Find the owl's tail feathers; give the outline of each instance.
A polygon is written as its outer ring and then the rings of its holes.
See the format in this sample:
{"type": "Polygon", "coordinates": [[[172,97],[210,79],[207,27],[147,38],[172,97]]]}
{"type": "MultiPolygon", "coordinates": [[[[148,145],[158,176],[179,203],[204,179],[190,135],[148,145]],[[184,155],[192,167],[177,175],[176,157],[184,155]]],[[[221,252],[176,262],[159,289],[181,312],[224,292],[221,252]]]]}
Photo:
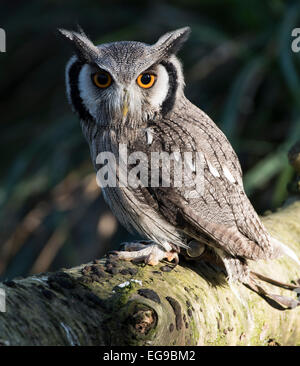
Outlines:
{"type": "Polygon", "coordinates": [[[268,283],[277,287],[283,288],[294,292],[298,295],[300,292],[300,287],[296,285],[284,283],[278,281],[265,276],[253,271],[250,271],[250,281],[244,284],[265,299],[271,299],[273,302],[273,306],[277,304],[276,308],[279,304],[279,309],[283,310],[282,304],[288,309],[292,309],[300,305],[299,299],[295,299],[290,297],[280,295],[267,292],[260,284],[260,281],[268,283]]]}
{"type": "Polygon", "coordinates": [[[300,306],[300,300],[295,298],[274,294],[266,291],[262,286],[261,282],[265,282],[277,287],[292,291],[295,293],[300,294],[300,284],[296,285],[281,282],[260,274],[249,269],[246,259],[237,258],[233,257],[218,249],[215,249],[218,255],[221,257],[226,269],[228,276],[228,282],[233,292],[245,306],[245,301],[239,296],[234,287],[234,282],[240,282],[266,300],[273,306],[282,310],[286,308],[291,309],[300,306]]]}
{"type": "Polygon", "coordinates": [[[300,261],[296,254],[293,250],[283,243],[277,239],[273,237],[271,237],[271,243],[272,243],[275,250],[274,251],[274,256],[277,257],[285,255],[291,258],[292,259],[300,266],[300,261]]]}

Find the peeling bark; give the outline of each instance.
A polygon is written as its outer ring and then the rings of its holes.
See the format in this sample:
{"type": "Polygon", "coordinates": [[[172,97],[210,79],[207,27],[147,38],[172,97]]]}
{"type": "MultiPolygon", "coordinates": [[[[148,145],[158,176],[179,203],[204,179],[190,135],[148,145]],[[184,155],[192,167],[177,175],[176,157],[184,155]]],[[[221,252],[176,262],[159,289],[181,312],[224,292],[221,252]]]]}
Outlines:
{"type": "MultiPolygon", "coordinates": [[[[289,310],[278,310],[256,294],[240,284],[235,285],[237,296],[227,284],[223,270],[204,261],[194,262],[182,262],[171,271],[166,271],[166,263],[161,263],[156,267],[138,265],[122,261],[117,261],[111,256],[86,265],[53,273],[44,273],[23,279],[18,279],[0,284],[6,293],[6,313],[0,313],[0,344],[7,345],[269,345],[300,345],[300,308],[289,310]]],[[[284,242],[300,256],[300,201],[262,218],[264,223],[273,236],[284,242]]],[[[251,268],[258,272],[284,282],[295,283],[300,277],[300,269],[290,258],[281,258],[275,261],[252,263],[251,268]]],[[[263,286],[274,293],[287,295],[287,290],[275,288],[267,284],[263,286]]]]}

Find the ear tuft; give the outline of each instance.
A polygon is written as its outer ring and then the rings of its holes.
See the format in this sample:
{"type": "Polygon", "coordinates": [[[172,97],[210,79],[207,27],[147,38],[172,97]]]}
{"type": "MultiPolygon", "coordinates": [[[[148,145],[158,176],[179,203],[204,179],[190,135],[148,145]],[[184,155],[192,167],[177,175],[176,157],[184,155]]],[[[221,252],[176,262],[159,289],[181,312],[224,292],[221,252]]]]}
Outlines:
{"type": "Polygon", "coordinates": [[[177,53],[189,36],[191,31],[190,27],[186,27],[170,32],[169,32],[160,37],[158,41],[152,46],[157,51],[163,55],[165,56],[169,56],[177,53]]]}
{"type": "Polygon", "coordinates": [[[75,25],[77,26],[77,29],[78,33],[87,38],[88,38],[88,37],[81,26],[79,24],[75,25]]]}
{"type": "Polygon", "coordinates": [[[59,33],[65,37],[68,41],[70,41],[75,50],[76,54],[81,61],[88,63],[94,62],[95,60],[99,55],[99,51],[97,47],[89,40],[84,32],[80,26],[78,24],[78,27],[79,33],[74,31],[70,31],[63,29],[58,29],[59,33]]]}
{"type": "Polygon", "coordinates": [[[66,38],[71,41],[73,40],[73,33],[70,31],[63,29],[59,28],[57,29],[60,34],[66,38]]]}

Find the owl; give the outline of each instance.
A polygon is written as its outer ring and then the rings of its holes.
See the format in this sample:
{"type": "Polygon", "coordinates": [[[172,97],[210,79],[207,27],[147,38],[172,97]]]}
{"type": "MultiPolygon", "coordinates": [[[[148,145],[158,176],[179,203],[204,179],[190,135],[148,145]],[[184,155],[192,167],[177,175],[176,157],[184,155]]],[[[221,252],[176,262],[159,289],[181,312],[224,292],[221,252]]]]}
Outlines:
{"type": "MultiPolygon", "coordinates": [[[[114,170],[117,184],[102,187],[104,198],[119,221],[130,231],[135,231],[149,240],[145,242],[126,243],[123,251],[115,252],[120,260],[140,260],[154,266],[162,259],[178,262],[178,252],[197,260],[204,251],[212,252],[225,267],[229,284],[239,281],[261,294],[289,307],[299,305],[296,300],[266,293],[257,281],[264,281],[293,290],[295,286],[284,284],[249,270],[248,261],[271,260],[282,255],[289,255],[299,264],[299,260],[291,250],[268,233],[244,192],[241,167],[238,158],[229,141],[212,120],[200,109],[189,101],[184,94],[184,78],[182,66],[176,54],[189,36],[190,28],[186,27],[162,35],[157,42],[151,45],[135,41],[124,41],[94,45],[80,27],[78,31],[58,30],[74,47],[75,54],[66,65],[66,89],[69,102],[79,117],[83,133],[89,145],[91,156],[95,169],[99,168],[97,157],[107,151],[118,163],[114,170]],[[150,160],[154,153],[176,154],[179,159],[186,153],[194,154],[190,162],[190,170],[195,176],[195,152],[201,156],[202,192],[197,195],[190,185],[175,185],[174,167],[169,170],[173,175],[169,185],[165,184],[163,174],[159,174],[159,184],[142,184],[133,186],[120,184],[120,146],[125,146],[129,155],[138,152],[150,160]]],[[[163,169],[159,161],[157,170],[163,169]]],[[[148,164],[148,173],[152,169],[148,164]]]]}

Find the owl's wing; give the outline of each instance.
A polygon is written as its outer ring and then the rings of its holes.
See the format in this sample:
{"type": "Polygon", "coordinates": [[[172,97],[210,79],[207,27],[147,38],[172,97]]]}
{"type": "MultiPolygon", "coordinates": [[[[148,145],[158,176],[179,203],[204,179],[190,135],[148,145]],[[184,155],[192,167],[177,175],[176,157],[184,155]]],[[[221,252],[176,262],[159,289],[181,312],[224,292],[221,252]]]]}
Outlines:
{"type": "Polygon", "coordinates": [[[251,259],[268,258],[272,255],[272,248],[269,235],[247,197],[244,191],[242,179],[242,171],[237,157],[231,145],[225,136],[211,120],[199,109],[192,111],[193,105],[188,109],[191,116],[186,116],[181,113],[175,114],[174,120],[164,120],[164,144],[169,142],[166,136],[171,136],[170,145],[174,144],[182,151],[199,151],[203,154],[204,171],[204,188],[202,193],[197,197],[189,195],[189,188],[182,186],[181,188],[171,187],[148,188],[152,200],[156,202],[160,212],[165,218],[174,225],[181,228],[187,235],[200,240],[202,236],[211,239],[212,245],[220,248],[233,255],[251,259]]]}
{"type": "Polygon", "coordinates": [[[201,242],[204,238],[205,243],[209,242],[214,247],[219,248],[232,255],[255,260],[258,259],[266,259],[270,257],[269,239],[265,242],[262,233],[261,240],[258,241],[251,239],[240,231],[238,226],[222,223],[216,221],[207,220],[194,209],[190,207],[188,200],[178,194],[171,188],[155,189],[155,194],[152,193],[152,197],[155,196],[157,201],[160,213],[170,222],[189,236],[201,242]]]}

